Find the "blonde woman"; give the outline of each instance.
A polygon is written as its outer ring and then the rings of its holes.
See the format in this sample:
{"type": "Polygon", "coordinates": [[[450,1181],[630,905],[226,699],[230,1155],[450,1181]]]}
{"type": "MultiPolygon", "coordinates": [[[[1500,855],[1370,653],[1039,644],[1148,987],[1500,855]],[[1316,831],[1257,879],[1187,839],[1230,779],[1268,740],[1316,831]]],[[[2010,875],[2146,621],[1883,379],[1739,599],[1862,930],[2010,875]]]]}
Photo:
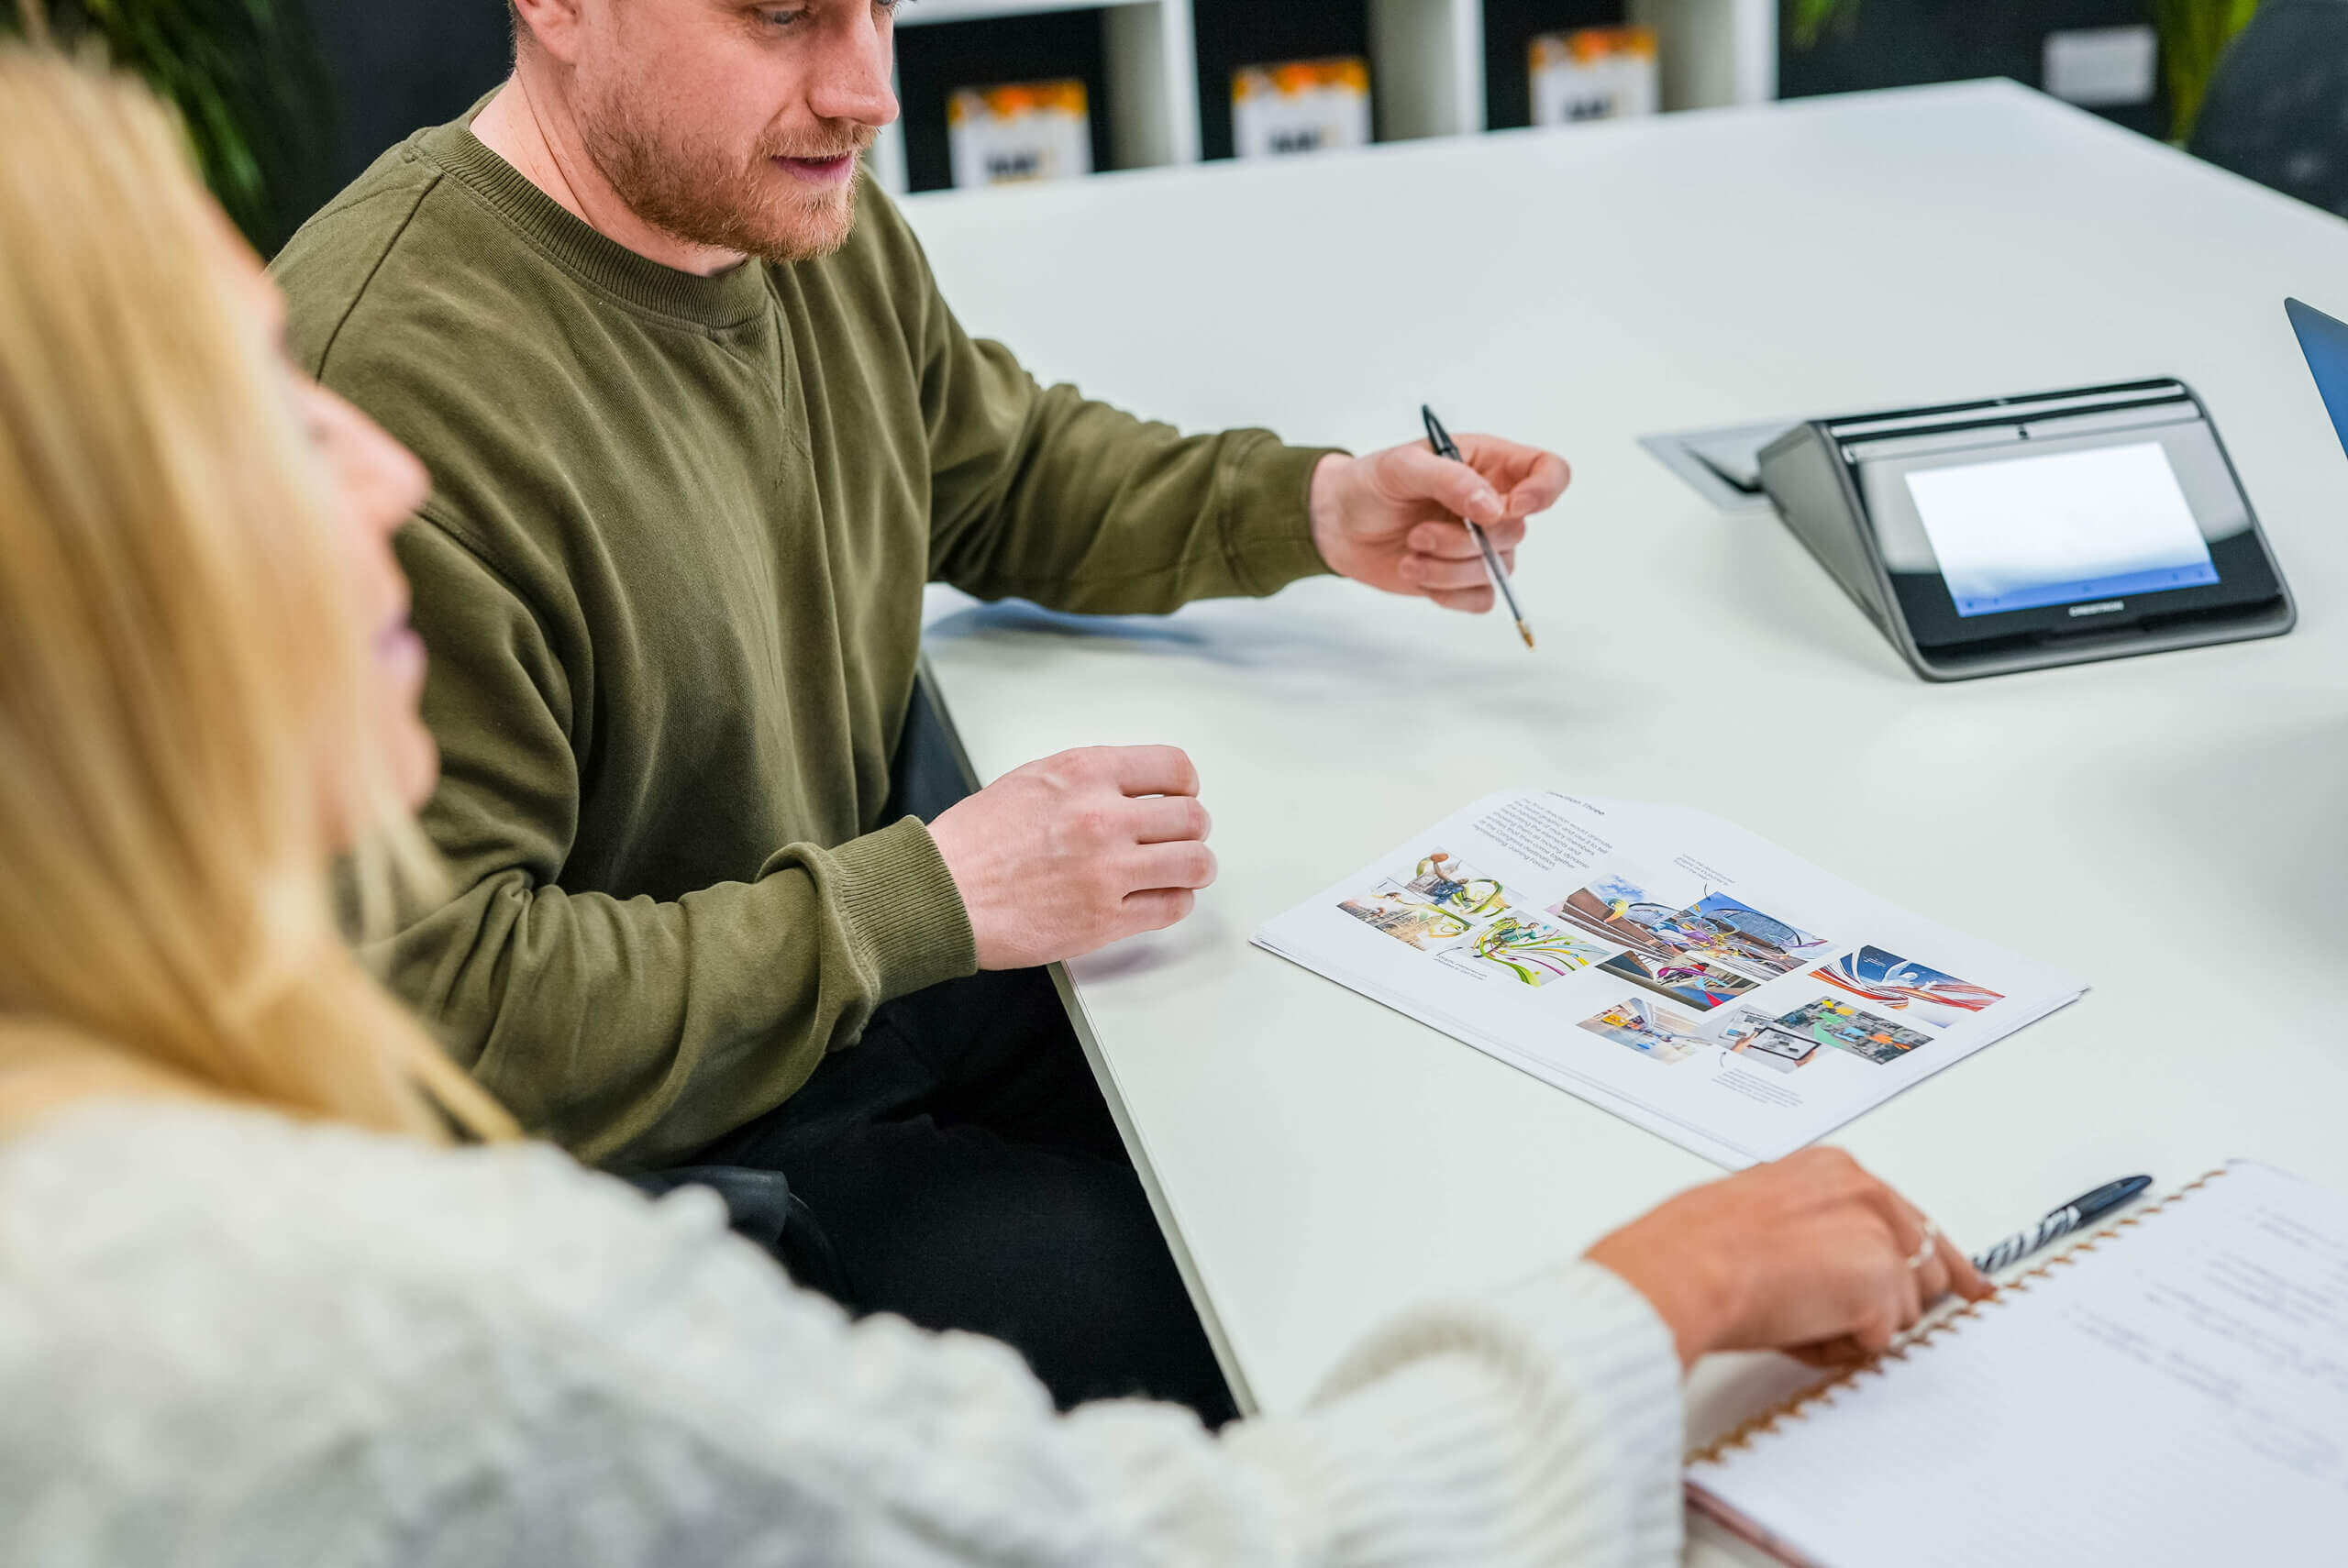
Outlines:
{"type": "Polygon", "coordinates": [[[414,705],[423,665],[387,541],[426,487],[415,461],[352,411],[294,376],[280,354],[274,296],[190,178],[170,121],[139,92],[20,51],[0,58],[0,1561],[28,1563],[1517,1562],[1656,1563],[1678,1560],[1681,1366],[1710,1349],[1781,1344],[1831,1356],[1881,1343],[1936,1293],[1981,1286],[1910,1207],[1839,1155],[1820,1153],[1696,1190],[1513,1290],[1414,1313],[1344,1359],[1314,1409],[1208,1435],[1184,1410],[1127,1402],[1058,1416],[1017,1356],[990,1342],[845,1317],[731,1235],[706,1193],[651,1202],[517,1132],[352,960],[326,875],[334,852],[353,852],[363,918],[397,878],[427,876],[407,816],[436,772],[414,705]]]}

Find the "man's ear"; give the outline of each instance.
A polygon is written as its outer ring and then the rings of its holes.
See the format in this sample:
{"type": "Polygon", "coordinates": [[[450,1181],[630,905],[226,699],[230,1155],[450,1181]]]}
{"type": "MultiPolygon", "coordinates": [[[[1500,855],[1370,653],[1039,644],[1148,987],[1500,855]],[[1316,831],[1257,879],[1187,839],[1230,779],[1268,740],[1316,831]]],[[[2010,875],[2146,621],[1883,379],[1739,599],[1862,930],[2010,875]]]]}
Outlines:
{"type": "Polygon", "coordinates": [[[574,64],[586,9],[594,0],[508,0],[515,18],[517,55],[526,50],[538,49],[563,64],[574,64]]]}

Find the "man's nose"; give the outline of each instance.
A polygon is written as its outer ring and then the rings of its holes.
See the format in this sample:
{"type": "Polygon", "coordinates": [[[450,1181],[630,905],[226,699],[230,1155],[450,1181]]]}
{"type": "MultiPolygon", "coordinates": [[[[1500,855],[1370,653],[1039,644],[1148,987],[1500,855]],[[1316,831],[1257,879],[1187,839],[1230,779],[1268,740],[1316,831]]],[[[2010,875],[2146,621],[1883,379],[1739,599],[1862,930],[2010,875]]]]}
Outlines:
{"type": "Polygon", "coordinates": [[[892,84],[892,26],[878,6],[851,4],[841,8],[847,13],[841,26],[828,31],[829,47],[821,60],[810,94],[810,108],[821,119],[852,121],[878,128],[896,120],[900,110],[892,84]]]}

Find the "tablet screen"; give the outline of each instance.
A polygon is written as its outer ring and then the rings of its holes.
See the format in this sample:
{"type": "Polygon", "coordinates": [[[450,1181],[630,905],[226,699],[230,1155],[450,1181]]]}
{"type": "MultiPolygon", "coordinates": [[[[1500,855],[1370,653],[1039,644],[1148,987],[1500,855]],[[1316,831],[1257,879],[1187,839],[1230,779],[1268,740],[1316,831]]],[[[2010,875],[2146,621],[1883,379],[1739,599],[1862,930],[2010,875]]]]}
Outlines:
{"type": "Polygon", "coordinates": [[[1905,481],[1960,618],[2217,583],[2220,574],[2161,442],[2145,442],[1910,471],[1905,481]]]}

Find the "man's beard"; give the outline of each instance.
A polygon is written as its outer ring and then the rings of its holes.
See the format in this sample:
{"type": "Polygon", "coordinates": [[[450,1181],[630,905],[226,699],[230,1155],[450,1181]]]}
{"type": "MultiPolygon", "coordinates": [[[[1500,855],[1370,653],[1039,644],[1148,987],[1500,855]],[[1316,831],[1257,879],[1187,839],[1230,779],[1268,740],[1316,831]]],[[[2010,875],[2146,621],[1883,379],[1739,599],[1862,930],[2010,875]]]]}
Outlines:
{"type": "Polygon", "coordinates": [[[583,116],[586,149],[624,203],[642,220],[688,243],[785,263],[831,255],[844,244],[853,225],[857,182],[852,179],[833,191],[792,190],[794,182],[771,161],[779,158],[821,159],[865,151],[876,134],[867,127],[844,125],[820,146],[763,146],[748,163],[717,149],[662,137],[659,127],[637,119],[620,104],[605,103],[603,113],[583,116]]]}

